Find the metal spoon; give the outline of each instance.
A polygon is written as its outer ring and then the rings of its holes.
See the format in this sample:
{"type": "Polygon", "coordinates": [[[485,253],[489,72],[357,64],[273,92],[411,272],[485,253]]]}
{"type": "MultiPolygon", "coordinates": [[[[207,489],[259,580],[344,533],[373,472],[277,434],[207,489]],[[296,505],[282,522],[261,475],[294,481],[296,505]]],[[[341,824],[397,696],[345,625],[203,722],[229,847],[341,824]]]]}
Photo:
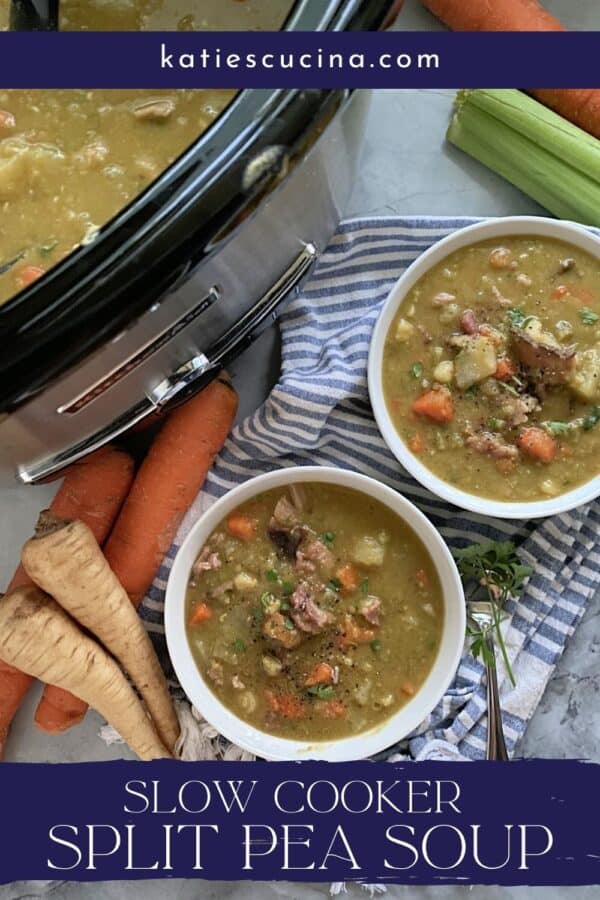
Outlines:
{"type": "MultiPolygon", "coordinates": [[[[487,743],[486,756],[488,760],[500,760],[507,761],[509,758],[505,743],[496,670],[495,665],[486,662],[488,720],[487,743]]],[[[494,623],[493,608],[490,601],[468,600],[467,605],[468,615],[478,627],[493,658],[494,650],[493,627],[494,623]]]]}
{"type": "Polygon", "coordinates": [[[9,24],[10,30],[19,31],[57,31],[59,26],[59,0],[11,0],[10,7],[10,17],[9,24]]]}

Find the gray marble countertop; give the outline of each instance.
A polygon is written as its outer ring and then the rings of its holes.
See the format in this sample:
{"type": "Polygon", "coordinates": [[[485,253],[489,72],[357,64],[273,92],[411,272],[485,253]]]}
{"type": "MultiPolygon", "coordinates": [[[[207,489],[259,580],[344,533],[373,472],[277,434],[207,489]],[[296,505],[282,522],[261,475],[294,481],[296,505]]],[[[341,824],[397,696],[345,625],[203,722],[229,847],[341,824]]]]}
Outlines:
{"type": "MultiPolygon", "coordinates": [[[[494,215],[540,213],[541,209],[517,190],[442,142],[454,94],[449,91],[389,91],[375,93],[367,129],[363,159],[347,215],[431,214],[436,215],[494,215]]],[[[519,747],[519,756],[584,757],[600,761],[600,600],[598,594],[570,642],[519,747]]],[[[33,690],[18,715],[7,747],[7,760],[67,761],[117,758],[125,755],[122,747],[107,748],[98,738],[100,719],[90,712],[83,724],[57,739],[44,735],[30,725],[39,692],[33,690]]],[[[0,582],[8,582],[21,544],[29,534],[38,511],[54,493],[52,487],[29,489],[16,486],[0,491],[0,582]]],[[[50,895],[60,900],[75,898],[149,900],[166,896],[163,881],[97,885],[12,885],[0,888],[0,900],[50,895]]],[[[259,345],[238,360],[232,372],[241,393],[241,415],[251,412],[264,398],[278,373],[279,359],[277,335],[274,330],[263,335],[259,345]],[[256,366],[256,360],[267,360],[263,366],[256,366]]],[[[326,886],[220,884],[173,881],[168,894],[182,900],[202,897],[213,900],[291,897],[306,900],[326,896],[326,886]]],[[[505,897],[517,900],[560,900],[565,894],[583,900],[600,896],[600,888],[583,889],[485,888],[488,900],[505,897]]],[[[546,5],[576,29],[600,26],[597,0],[547,0],[546,5]]],[[[402,888],[391,888],[389,897],[442,900],[457,900],[469,887],[402,888]]],[[[407,29],[427,29],[439,27],[413,0],[407,0],[400,24],[407,29]]]]}

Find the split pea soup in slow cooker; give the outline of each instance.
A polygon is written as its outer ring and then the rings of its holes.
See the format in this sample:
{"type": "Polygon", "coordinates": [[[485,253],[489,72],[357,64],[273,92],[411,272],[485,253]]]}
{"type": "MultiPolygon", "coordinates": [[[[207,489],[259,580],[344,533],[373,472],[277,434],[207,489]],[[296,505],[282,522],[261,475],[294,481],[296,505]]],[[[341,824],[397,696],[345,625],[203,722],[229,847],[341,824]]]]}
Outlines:
{"type": "Polygon", "coordinates": [[[524,502],[546,499],[567,492],[600,473],[600,260],[572,245],[540,236],[516,236],[460,248],[431,269],[416,283],[401,305],[387,335],[382,364],[384,396],[388,412],[401,438],[426,467],[444,481],[466,492],[503,501],[524,502]]]}
{"type": "MultiPolygon", "coordinates": [[[[78,90],[0,90],[0,304],[5,302],[86,241],[142,191],[206,130],[236,93],[223,90],[172,91],[78,90]]],[[[231,29],[254,30],[280,28],[292,5],[291,0],[61,0],[60,27],[64,30],[184,30],[231,29]]],[[[9,1],[0,0],[0,31],[9,25],[9,1]]]]}
{"type": "Polygon", "coordinates": [[[207,129],[233,97],[234,91],[197,90],[165,91],[118,90],[0,90],[0,304],[38,278],[82,243],[94,238],[95,232],[141,192],[207,129]]]}
{"type": "Polygon", "coordinates": [[[380,725],[408,701],[425,681],[437,654],[443,623],[443,597],[438,577],[427,550],[410,528],[384,505],[355,490],[322,483],[306,483],[267,491],[239,507],[211,534],[193,566],[187,593],[187,637],[200,674],[220,701],[236,715],[261,731],[298,740],[328,740],[352,735],[380,725]]]}

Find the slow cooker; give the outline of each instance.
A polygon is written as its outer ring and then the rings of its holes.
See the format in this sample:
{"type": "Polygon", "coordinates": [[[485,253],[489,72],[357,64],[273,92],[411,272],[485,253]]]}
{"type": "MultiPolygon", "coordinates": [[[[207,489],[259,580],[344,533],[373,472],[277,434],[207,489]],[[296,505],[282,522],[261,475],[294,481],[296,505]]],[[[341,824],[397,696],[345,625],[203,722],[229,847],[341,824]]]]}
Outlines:
{"type": "MultiPolygon", "coordinates": [[[[2,394],[0,398],[0,476],[31,484],[57,475],[66,466],[122,434],[151,415],[194,394],[275,319],[287,298],[294,294],[336,228],[353,183],[369,100],[368,92],[334,90],[243,90],[204,134],[140,196],[101,229],[93,241],[79,248],[42,278],[0,308],[2,394]]],[[[284,28],[291,30],[372,30],[387,26],[402,4],[394,0],[302,0],[294,5],[284,28]]]]}

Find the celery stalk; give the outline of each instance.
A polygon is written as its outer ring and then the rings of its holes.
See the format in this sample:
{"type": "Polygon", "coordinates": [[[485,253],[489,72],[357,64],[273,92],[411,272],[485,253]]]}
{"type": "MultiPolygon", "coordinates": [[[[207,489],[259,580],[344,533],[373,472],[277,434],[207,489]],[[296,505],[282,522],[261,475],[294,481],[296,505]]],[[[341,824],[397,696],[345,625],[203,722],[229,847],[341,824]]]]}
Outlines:
{"type": "Polygon", "coordinates": [[[514,184],[559,218],[569,219],[590,225],[600,226],[600,142],[517,90],[469,90],[458,93],[456,108],[446,136],[450,142],[514,184]]]}

